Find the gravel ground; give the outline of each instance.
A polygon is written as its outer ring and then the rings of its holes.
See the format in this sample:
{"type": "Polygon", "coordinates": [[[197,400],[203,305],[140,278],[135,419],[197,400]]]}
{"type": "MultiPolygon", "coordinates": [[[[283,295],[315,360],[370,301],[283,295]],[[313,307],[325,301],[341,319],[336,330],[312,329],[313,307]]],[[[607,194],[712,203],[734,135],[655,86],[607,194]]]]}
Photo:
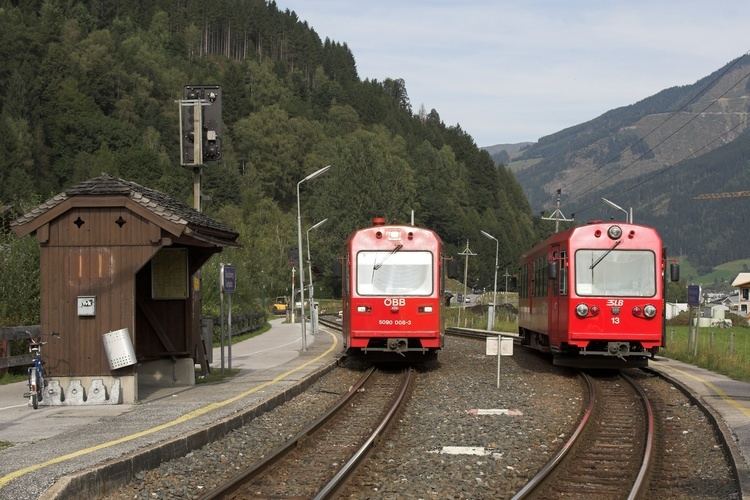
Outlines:
{"type": "MultiPolygon", "coordinates": [[[[437,367],[419,370],[411,399],[386,439],[375,449],[340,494],[344,498],[366,499],[419,498],[511,498],[554,454],[576,426],[583,403],[583,390],[574,372],[553,367],[548,359],[517,348],[512,358],[502,358],[500,389],[496,388],[496,358],[484,356],[484,342],[448,337],[437,367]],[[479,410],[509,410],[507,414],[484,415],[479,410]],[[472,447],[474,455],[463,452],[451,447],[472,447]]],[[[136,480],[108,497],[112,499],[194,499],[294,435],[308,421],[318,416],[358,379],[364,369],[361,363],[348,363],[323,377],[302,395],[254,420],[251,424],[202,449],[137,476],[136,480]]],[[[732,498],[737,488],[720,444],[706,417],[680,392],[661,380],[634,370],[632,376],[643,382],[655,406],[662,433],[657,449],[657,467],[649,498],[732,498]]]]}
{"type": "Polygon", "coordinates": [[[484,356],[484,342],[449,337],[437,369],[421,373],[411,398],[399,422],[387,439],[360,468],[341,495],[346,498],[508,498],[523,486],[553,455],[575,427],[583,404],[582,388],[575,375],[554,367],[544,358],[516,349],[514,358],[502,358],[500,388],[496,387],[496,358],[484,356]],[[479,447],[481,455],[449,454],[450,447],[479,447]],[[473,409],[512,409],[512,415],[476,415],[473,409]]]}
{"type": "MultiPolygon", "coordinates": [[[[543,359],[517,350],[514,358],[502,358],[500,390],[496,388],[496,359],[485,356],[483,342],[448,337],[437,368],[419,371],[411,400],[390,436],[370,458],[375,462],[354,479],[345,495],[354,498],[437,497],[474,498],[489,496],[510,496],[552,455],[576,422],[582,401],[581,389],[574,376],[553,367],[543,359]],[[464,446],[485,447],[483,456],[442,454],[443,446],[464,446]],[[517,415],[474,415],[474,409],[510,409],[517,415]],[[399,463],[389,459],[398,449],[399,463]]],[[[115,499],[139,499],[196,498],[296,433],[305,422],[319,415],[361,375],[362,364],[349,364],[326,375],[308,391],[219,441],[151,471],[139,473],[137,479],[106,498],[115,499]]]]}
{"type": "Polygon", "coordinates": [[[659,377],[634,370],[629,373],[646,391],[654,409],[657,428],[656,457],[648,496],[652,498],[731,499],[740,499],[739,490],[730,463],[717,432],[702,410],[691,402],[681,391],[659,377]]]}

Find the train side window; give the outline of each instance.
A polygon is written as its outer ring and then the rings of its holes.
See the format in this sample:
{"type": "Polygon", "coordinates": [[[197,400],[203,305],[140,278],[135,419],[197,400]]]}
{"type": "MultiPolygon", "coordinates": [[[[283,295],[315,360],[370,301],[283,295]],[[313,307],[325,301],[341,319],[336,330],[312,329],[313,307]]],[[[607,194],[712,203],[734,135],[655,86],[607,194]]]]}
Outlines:
{"type": "Polygon", "coordinates": [[[558,287],[559,291],[559,295],[565,296],[568,294],[567,283],[567,254],[565,251],[561,251],[559,261],[559,270],[558,275],[559,279],[559,283],[558,287]]]}

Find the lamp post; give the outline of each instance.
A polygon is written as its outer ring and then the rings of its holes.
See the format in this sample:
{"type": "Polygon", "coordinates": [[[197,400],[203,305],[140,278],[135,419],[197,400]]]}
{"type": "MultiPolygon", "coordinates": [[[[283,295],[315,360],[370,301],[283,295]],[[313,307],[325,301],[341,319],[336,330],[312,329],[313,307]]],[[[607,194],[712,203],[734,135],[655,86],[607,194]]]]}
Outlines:
{"type": "MultiPolygon", "coordinates": [[[[311,180],[324,173],[331,168],[331,165],[327,165],[304,178],[297,183],[296,193],[297,195],[297,218],[298,248],[299,275],[301,314],[301,330],[303,347],[303,351],[307,351],[306,332],[306,324],[304,304],[304,270],[302,244],[301,211],[300,204],[300,185],[306,181],[311,180]]],[[[292,305],[294,309],[294,297],[292,297],[292,305]]]]}
{"type": "Polygon", "coordinates": [[[496,247],[495,266],[494,275],[493,302],[492,309],[488,317],[488,325],[487,329],[491,331],[494,326],[494,319],[496,306],[497,284],[498,259],[499,253],[499,241],[495,237],[484,231],[480,229],[480,233],[484,236],[496,242],[496,247]]]}
{"type": "Polygon", "coordinates": [[[311,322],[312,334],[315,336],[317,328],[317,311],[315,310],[313,282],[311,266],[310,245],[310,237],[309,235],[310,231],[315,229],[327,222],[328,218],[325,218],[307,229],[307,256],[309,276],[310,305],[311,315],[311,322]]]}
{"type": "Polygon", "coordinates": [[[632,208],[631,206],[630,211],[631,212],[629,212],[620,206],[611,201],[607,199],[602,197],[601,200],[610,206],[625,213],[627,223],[633,223],[632,208]]]}

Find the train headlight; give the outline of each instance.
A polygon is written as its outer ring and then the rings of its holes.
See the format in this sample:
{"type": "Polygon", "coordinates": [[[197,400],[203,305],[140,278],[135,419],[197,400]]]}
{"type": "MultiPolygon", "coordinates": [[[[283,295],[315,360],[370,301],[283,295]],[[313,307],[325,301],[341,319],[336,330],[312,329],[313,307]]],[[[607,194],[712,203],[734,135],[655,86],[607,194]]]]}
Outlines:
{"type": "Polygon", "coordinates": [[[656,316],[657,311],[656,307],[650,304],[649,304],[645,306],[643,310],[644,314],[647,318],[652,318],[656,316]]]}
{"type": "Polygon", "coordinates": [[[580,317],[585,317],[588,315],[589,309],[587,305],[583,303],[576,305],[576,314],[580,317]]]}
{"type": "Polygon", "coordinates": [[[622,235],[622,230],[619,226],[615,225],[609,227],[607,233],[610,238],[614,240],[619,239],[622,235]]]}

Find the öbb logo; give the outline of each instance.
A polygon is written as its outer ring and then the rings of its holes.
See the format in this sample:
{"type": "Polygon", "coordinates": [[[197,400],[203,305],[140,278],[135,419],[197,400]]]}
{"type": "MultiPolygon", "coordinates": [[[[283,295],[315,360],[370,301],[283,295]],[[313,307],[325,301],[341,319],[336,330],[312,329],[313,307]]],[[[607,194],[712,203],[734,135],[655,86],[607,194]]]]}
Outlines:
{"type": "Polygon", "coordinates": [[[406,299],[404,298],[385,298],[384,301],[384,305],[388,307],[393,306],[397,306],[401,307],[406,305],[406,299]]]}

